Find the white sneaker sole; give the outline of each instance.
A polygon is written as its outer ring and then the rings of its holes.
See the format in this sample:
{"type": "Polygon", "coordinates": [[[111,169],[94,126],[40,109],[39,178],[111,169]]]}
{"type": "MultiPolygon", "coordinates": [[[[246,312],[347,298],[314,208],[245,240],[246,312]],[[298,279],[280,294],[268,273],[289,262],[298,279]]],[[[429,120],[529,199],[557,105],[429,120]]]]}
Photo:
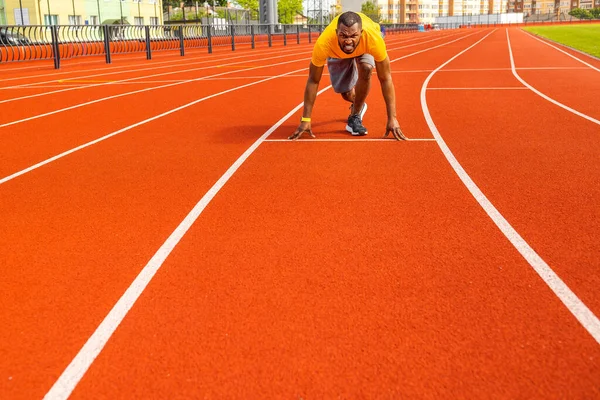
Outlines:
{"type": "Polygon", "coordinates": [[[357,132],[354,132],[350,126],[348,125],[346,125],[346,131],[350,133],[351,133],[352,136],[364,136],[368,134],[368,131],[362,134],[357,132]]]}

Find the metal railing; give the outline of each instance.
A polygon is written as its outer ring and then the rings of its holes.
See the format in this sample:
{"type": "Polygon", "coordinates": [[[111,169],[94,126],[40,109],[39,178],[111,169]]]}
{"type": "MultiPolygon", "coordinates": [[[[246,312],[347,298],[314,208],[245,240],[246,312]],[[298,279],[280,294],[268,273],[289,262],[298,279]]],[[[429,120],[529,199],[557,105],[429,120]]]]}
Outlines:
{"type": "MultiPolygon", "coordinates": [[[[207,53],[212,53],[214,47],[230,47],[234,51],[238,45],[255,48],[257,44],[267,44],[268,46],[307,43],[313,42],[324,29],[325,25],[244,24],[246,25],[227,24],[229,25],[160,25],[142,26],[134,25],[18,26],[0,26],[0,63],[36,60],[53,60],[55,68],[60,68],[61,60],[90,56],[103,56],[107,63],[111,63],[113,54],[145,53],[147,59],[151,59],[154,52],[169,51],[177,51],[184,57],[186,49],[207,49],[207,53]]],[[[399,34],[418,30],[416,24],[389,24],[385,26],[386,34],[399,34]]]]}

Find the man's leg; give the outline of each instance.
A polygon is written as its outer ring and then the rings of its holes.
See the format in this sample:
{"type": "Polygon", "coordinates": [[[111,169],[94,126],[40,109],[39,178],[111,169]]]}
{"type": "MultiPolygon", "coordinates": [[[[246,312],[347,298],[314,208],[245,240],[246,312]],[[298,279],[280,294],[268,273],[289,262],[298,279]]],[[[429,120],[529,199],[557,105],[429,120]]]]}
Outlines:
{"type": "Polygon", "coordinates": [[[367,54],[352,59],[340,59],[328,58],[328,68],[333,88],[335,92],[341,94],[343,99],[353,104],[346,128],[346,130],[356,136],[361,136],[367,134],[367,130],[361,123],[363,115],[366,110],[365,104],[365,100],[370,88],[370,74],[375,64],[372,56],[367,54]],[[362,101],[360,108],[356,108],[357,89],[361,91],[362,101]],[[361,111],[354,113],[355,108],[361,111]],[[360,80],[364,81],[358,84],[360,80]]]}
{"type": "Polygon", "coordinates": [[[357,67],[358,77],[356,84],[352,91],[352,96],[351,94],[353,104],[352,113],[357,114],[362,110],[371,87],[371,76],[374,65],[374,58],[370,55],[366,54],[355,59],[357,67]]]}
{"type": "Polygon", "coordinates": [[[342,98],[347,101],[351,103],[354,103],[355,99],[355,91],[354,86],[351,90],[341,94],[342,98]]]}

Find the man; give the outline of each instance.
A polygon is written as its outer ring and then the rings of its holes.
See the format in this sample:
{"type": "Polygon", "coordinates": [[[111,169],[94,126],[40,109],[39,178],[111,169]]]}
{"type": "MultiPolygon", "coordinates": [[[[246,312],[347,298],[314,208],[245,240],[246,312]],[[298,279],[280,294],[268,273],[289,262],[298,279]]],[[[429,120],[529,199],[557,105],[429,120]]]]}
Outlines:
{"type": "Polygon", "coordinates": [[[336,93],[340,93],[343,99],[351,103],[346,130],[355,136],[364,136],[369,132],[362,124],[362,119],[367,109],[365,101],[370,89],[370,80],[373,67],[376,67],[377,75],[381,85],[387,111],[386,138],[391,132],[397,140],[406,140],[396,119],[395,100],[395,93],[392,79],[390,63],[387,53],[385,43],[381,35],[379,25],[362,13],[346,12],[334,19],[319,37],[314,47],[304,97],[304,109],[300,125],[288,139],[297,140],[306,131],[314,138],[311,128],[311,115],[325,63],[327,63],[333,88],[336,93]]]}

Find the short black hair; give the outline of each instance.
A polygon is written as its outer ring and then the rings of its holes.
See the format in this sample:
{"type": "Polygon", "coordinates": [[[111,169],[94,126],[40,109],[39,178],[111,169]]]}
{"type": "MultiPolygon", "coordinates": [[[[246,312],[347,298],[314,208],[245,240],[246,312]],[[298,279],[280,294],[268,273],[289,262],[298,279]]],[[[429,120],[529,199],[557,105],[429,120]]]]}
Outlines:
{"type": "Polygon", "coordinates": [[[338,23],[336,29],[339,28],[339,25],[342,24],[348,27],[352,27],[355,23],[359,23],[358,24],[359,29],[362,29],[362,21],[360,16],[356,13],[351,11],[348,11],[341,14],[338,20],[338,23]]]}

